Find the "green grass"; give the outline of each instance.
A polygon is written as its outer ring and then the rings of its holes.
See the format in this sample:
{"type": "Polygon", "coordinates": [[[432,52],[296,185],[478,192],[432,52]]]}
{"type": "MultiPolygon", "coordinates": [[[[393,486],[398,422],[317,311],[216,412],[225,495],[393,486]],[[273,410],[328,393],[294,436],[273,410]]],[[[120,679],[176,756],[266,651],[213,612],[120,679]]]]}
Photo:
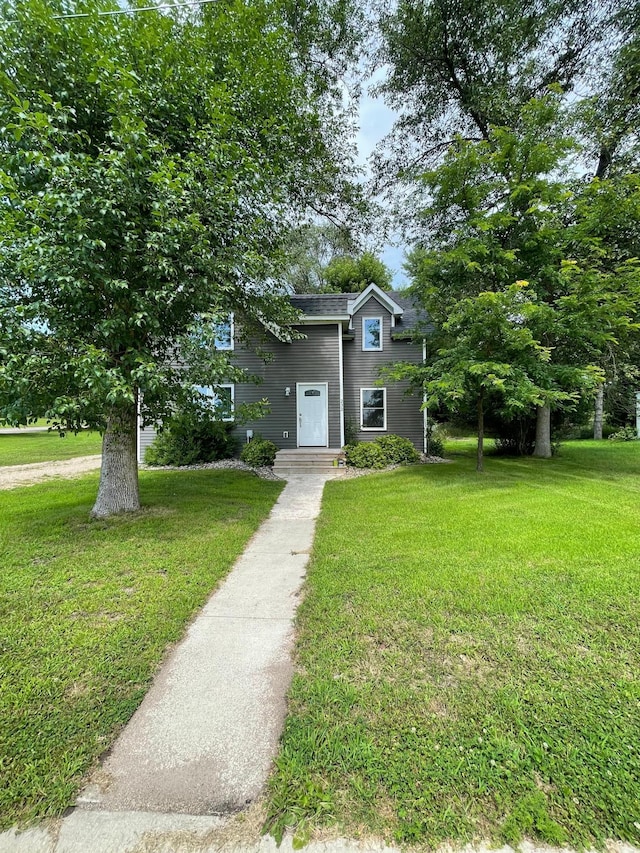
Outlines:
{"type": "Polygon", "coordinates": [[[142,699],[167,646],[181,637],[186,624],[230,567],[275,501],[281,486],[244,473],[229,471],[162,472],[141,473],[141,493],[145,509],[137,514],[100,522],[88,520],[97,485],[97,475],[68,482],[60,481],[0,493],[0,743],[0,827],[60,813],[73,802],[83,775],[110,744],[142,699]]]}
{"type": "Polygon", "coordinates": [[[75,435],[68,433],[62,438],[57,432],[26,432],[22,434],[0,434],[0,466],[20,465],[39,462],[63,460],[74,457],[97,454],[101,452],[101,437],[99,433],[86,431],[75,435]]]}
{"type": "Polygon", "coordinates": [[[601,845],[607,837],[640,843],[640,444],[570,443],[552,460],[486,458],[484,475],[475,474],[474,443],[458,444],[454,464],[418,467],[327,485],[304,600],[298,619],[297,671],[290,694],[290,712],[269,794],[269,827],[278,835],[287,824],[303,835],[319,825],[347,834],[376,833],[391,841],[429,845],[482,839],[517,844],[523,835],[554,844],[601,845]]]}

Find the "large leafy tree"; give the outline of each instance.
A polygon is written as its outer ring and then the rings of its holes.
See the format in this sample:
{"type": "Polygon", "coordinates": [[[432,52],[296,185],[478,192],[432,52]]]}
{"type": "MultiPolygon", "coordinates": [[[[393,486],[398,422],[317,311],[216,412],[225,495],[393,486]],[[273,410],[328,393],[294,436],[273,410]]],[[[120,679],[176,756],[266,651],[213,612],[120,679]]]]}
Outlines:
{"type": "MultiPolygon", "coordinates": [[[[352,202],[337,77],[354,42],[347,26],[348,3],[317,0],[301,3],[229,0],[178,16],[152,11],[97,15],[91,4],[82,6],[83,17],[69,17],[70,5],[30,1],[4,4],[0,36],[0,417],[16,424],[42,413],[67,430],[88,426],[103,431],[103,462],[94,516],[137,509],[136,414],[148,422],[165,415],[194,378],[175,365],[180,339],[192,340],[197,323],[216,322],[235,312],[236,325],[280,327],[292,319],[283,290],[275,284],[277,250],[296,213],[352,202]]],[[[233,370],[211,347],[200,347],[199,384],[214,384],[233,370]]]]}
{"type": "MultiPolygon", "coordinates": [[[[522,110],[517,129],[491,126],[488,140],[476,143],[463,139],[449,149],[442,165],[423,176],[433,202],[422,214],[430,224],[432,248],[426,242],[409,256],[409,268],[415,290],[440,328],[448,329],[462,302],[487,290],[507,294],[512,281],[527,280],[529,297],[539,308],[529,321],[530,332],[549,355],[535,370],[536,402],[530,401],[537,414],[536,454],[543,456],[551,455],[550,410],[573,405],[579,393],[592,390],[604,353],[613,351],[634,332],[639,279],[637,265],[622,251],[614,261],[595,232],[596,207],[602,211],[610,195],[562,174],[568,157],[577,146],[560,131],[557,95],[531,101],[522,110]]],[[[633,191],[626,204],[618,200],[620,226],[623,209],[633,219],[633,191]]],[[[613,215],[613,203],[606,208],[613,215]]]]}
{"type": "Polygon", "coordinates": [[[418,246],[408,262],[418,290],[444,323],[457,302],[488,288],[498,291],[519,279],[529,280],[538,300],[547,304],[547,324],[536,332],[538,340],[553,351],[537,410],[538,436],[537,453],[550,455],[550,400],[571,373],[570,366],[602,362],[603,354],[619,347],[619,331],[632,326],[632,314],[627,311],[637,278],[628,265],[618,278],[611,263],[596,262],[595,235],[576,227],[592,199],[578,181],[568,183],[563,172],[572,154],[578,164],[578,148],[568,143],[567,130],[570,118],[583,143],[581,166],[591,158],[589,173],[603,175],[628,161],[634,150],[637,74],[637,9],[627,0],[613,0],[609,3],[503,0],[424,0],[420,3],[400,2],[381,22],[381,58],[390,69],[381,89],[401,114],[377,161],[380,180],[397,180],[408,189],[399,211],[403,227],[414,234],[418,246]],[[585,304],[598,307],[602,322],[573,297],[579,282],[590,293],[585,304]],[[581,275],[569,276],[563,262],[577,259],[581,275]],[[575,201],[584,189],[586,201],[581,205],[575,201]],[[632,287],[621,296],[622,285],[632,287]]]}

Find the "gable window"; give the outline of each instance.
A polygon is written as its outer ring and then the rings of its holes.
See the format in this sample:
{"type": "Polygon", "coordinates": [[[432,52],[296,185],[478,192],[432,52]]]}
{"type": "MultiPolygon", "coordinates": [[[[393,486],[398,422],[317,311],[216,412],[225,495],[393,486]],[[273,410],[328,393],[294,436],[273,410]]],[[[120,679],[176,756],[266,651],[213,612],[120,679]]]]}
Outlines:
{"type": "Polygon", "coordinates": [[[226,319],[215,324],[215,346],[216,350],[233,350],[234,346],[234,329],[233,314],[229,314],[226,319]]]}
{"type": "Polygon", "coordinates": [[[361,430],[386,430],[386,388],[361,388],[361,430]]]}
{"type": "Polygon", "coordinates": [[[382,317],[373,318],[369,317],[362,318],[362,347],[363,351],[378,351],[382,350],[382,317]]]}
{"type": "Polygon", "coordinates": [[[200,395],[200,402],[203,407],[214,409],[216,419],[228,422],[233,421],[234,411],[234,384],[222,384],[214,387],[210,386],[194,386],[194,390],[200,395]]]}

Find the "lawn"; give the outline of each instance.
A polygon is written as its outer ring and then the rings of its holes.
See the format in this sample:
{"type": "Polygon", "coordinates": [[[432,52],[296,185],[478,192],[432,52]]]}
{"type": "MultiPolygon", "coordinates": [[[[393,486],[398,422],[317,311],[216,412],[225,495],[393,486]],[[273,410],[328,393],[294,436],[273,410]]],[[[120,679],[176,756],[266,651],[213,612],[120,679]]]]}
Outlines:
{"type": "Polygon", "coordinates": [[[167,646],[182,636],[185,626],[238,556],[275,501],[282,484],[260,480],[249,474],[230,471],[141,472],[141,497],[146,509],[134,515],[117,517],[107,522],[88,520],[97,485],[97,475],[0,492],[0,625],[0,828],[46,815],[56,815],[72,804],[84,774],[110,744],[140,702],[167,646]]]}
{"type": "Polygon", "coordinates": [[[640,842],[640,444],[568,443],[553,460],[487,458],[485,474],[476,475],[472,446],[455,442],[454,464],[416,467],[327,485],[303,602],[298,617],[297,673],[290,694],[290,712],[268,797],[269,827],[278,835],[289,824],[302,836],[320,826],[345,835],[377,834],[390,841],[430,845],[484,840],[516,844],[524,836],[554,844],[601,845],[608,838],[640,842]]]}
{"type": "Polygon", "coordinates": [[[68,433],[62,438],[57,432],[30,432],[25,430],[23,434],[0,434],[0,466],[19,465],[40,462],[62,460],[73,457],[100,454],[102,440],[99,433],[86,431],[75,435],[68,433]]]}

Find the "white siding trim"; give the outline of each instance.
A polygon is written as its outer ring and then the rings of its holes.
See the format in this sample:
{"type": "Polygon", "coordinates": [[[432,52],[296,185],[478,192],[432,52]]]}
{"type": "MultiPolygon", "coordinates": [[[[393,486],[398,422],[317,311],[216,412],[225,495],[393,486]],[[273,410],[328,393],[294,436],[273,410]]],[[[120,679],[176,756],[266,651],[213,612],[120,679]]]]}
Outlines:
{"type": "Polygon", "coordinates": [[[137,413],[136,418],[136,452],[138,465],[142,462],[141,455],[141,416],[140,418],[141,407],[140,403],[141,399],[139,388],[136,392],[136,409],[137,413]]]}
{"type": "MultiPolygon", "coordinates": [[[[423,409],[423,452],[427,454],[427,441],[428,419],[428,414],[426,406],[427,397],[426,393],[423,389],[423,403],[425,406],[423,409]]],[[[422,347],[423,353],[423,364],[426,364],[426,339],[423,339],[423,343],[422,347]]]]}
{"type": "Polygon", "coordinates": [[[339,406],[340,428],[340,446],[343,447],[345,443],[345,431],[344,408],[344,375],[343,352],[343,342],[342,337],[343,335],[342,326],[339,322],[337,325],[338,339],[339,365],[339,406]]]}

